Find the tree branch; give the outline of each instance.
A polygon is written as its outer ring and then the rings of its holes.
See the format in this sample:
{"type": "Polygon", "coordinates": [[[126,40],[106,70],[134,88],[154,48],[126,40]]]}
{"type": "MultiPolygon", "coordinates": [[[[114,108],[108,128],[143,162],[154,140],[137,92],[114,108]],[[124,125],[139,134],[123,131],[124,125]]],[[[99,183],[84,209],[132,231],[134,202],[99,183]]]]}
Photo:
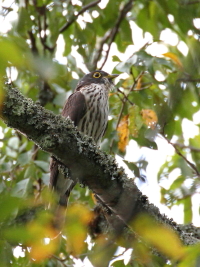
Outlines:
{"type": "Polygon", "coordinates": [[[101,0],[97,0],[95,1],[90,3],[84,6],[83,7],[76,15],[74,15],[72,19],[65,24],[60,28],[59,33],[62,33],[63,32],[71,26],[74,21],[76,21],[76,19],[77,19],[79,15],[83,14],[84,12],[92,7],[96,6],[97,4],[101,2],[101,0]]]}
{"type": "MultiPolygon", "coordinates": [[[[163,135],[164,138],[167,142],[173,146],[177,154],[185,160],[188,165],[192,168],[198,177],[200,177],[200,173],[196,166],[191,162],[182,154],[178,148],[179,147],[177,146],[182,147],[180,145],[180,144],[173,143],[164,136],[166,135],[163,135]]],[[[183,149],[185,147],[183,146],[182,146],[183,149]]]]}
{"type": "MultiPolygon", "coordinates": [[[[134,2],[133,0],[129,0],[124,6],[120,12],[119,17],[118,17],[115,25],[112,29],[108,35],[109,37],[108,46],[108,50],[106,51],[106,55],[102,64],[100,68],[101,69],[102,69],[106,62],[110,51],[111,45],[114,41],[119,30],[121,24],[124,19],[129,11],[132,9],[133,3],[134,2]]],[[[102,51],[99,50],[98,54],[96,58],[99,58],[102,51]]],[[[103,47],[102,45],[99,47],[103,47]]],[[[104,42],[104,37],[103,40],[104,42]]],[[[97,61],[96,62],[97,64],[97,61]]]]}
{"type": "MultiPolygon", "coordinates": [[[[67,119],[59,115],[55,115],[51,112],[36,104],[31,100],[26,98],[16,89],[10,85],[6,85],[6,99],[2,108],[1,117],[8,126],[16,129],[33,141],[43,150],[52,154],[70,169],[70,175],[72,179],[85,184],[95,193],[100,202],[110,209],[113,215],[109,221],[115,227],[117,225],[118,229],[126,224],[139,213],[147,213],[160,223],[166,224],[179,233],[186,244],[192,242],[185,237],[185,232],[181,234],[180,226],[160,213],[157,207],[149,203],[147,197],[142,195],[134,183],[132,179],[128,179],[123,169],[118,167],[113,157],[99,150],[94,144],[91,138],[82,135],[74,126],[70,119],[67,119]],[[116,218],[113,221],[112,217],[116,218]]],[[[197,242],[197,237],[193,243],[197,242]]]]}

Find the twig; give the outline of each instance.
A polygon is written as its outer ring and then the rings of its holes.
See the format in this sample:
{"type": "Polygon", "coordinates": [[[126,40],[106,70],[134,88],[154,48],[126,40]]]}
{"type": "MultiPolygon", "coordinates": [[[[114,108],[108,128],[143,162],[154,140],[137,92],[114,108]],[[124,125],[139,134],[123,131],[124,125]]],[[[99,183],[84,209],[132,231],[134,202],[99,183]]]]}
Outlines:
{"type": "Polygon", "coordinates": [[[51,255],[52,257],[53,258],[60,262],[64,267],[65,267],[69,266],[64,263],[67,259],[67,258],[62,259],[58,257],[55,255],[51,255]]]}
{"type": "Polygon", "coordinates": [[[187,1],[181,1],[180,4],[183,5],[188,5],[195,4],[199,4],[200,2],[199,0],[195,1],[193,1],[189,2],[191,1],[185,2],[187,1]]]}
{"type": "Polygon", "coordinates": [[[76,20],[78,17],[80,15],[90,8],[96,6],[99,2],[100,4],[101,0],[97,0],[95,1],[90,3],[84,6],[83,7],[77,14],[78,15],[74,15],[74,17],[60,28],[59,33],[65,32],[64,31],[68,28],[69,28],[74,21],[76,21],[76,20]]]}
{"type": "Polygon", "coordinates": [[[177,144],[173,143],[165,137],[165,134],[162,135],[167,142],[173,146],[177,154],[184,159],[189,166],[194,170],[198,177],[200,177],[200,173],[195,165],[196,164],[194,164],[187,159],[180,151],[177,147],[177,144]]]}
{"type": "Polygon", "coordinates": [[[91,68],[92,70],[97,69],[97,64],[100,59],[101,55],[102,55],[103,45],[107,42],[110,37],[110,32],[112,31],[108,30],[110,31],[107,31],[103,38],[102,38],[100,42],[99,47],[96,52],[92,61],[91,68]]]}
{"type": "Polygon", "coordinates": [[[132,91],[133,91],[135,86],[140,78],[144,73],[144,71],[142,71],[134,81],[133,85],[131,86],[126,96],[125,95],[122,101],[122,104],[118,119],[116,127],[116,130],[118,126],[121,119],[122,114],[127,100],[125,100],[129,98],[128,97],[131,92],[132,91]]]}
{"type": "Polygon", "coordinates": [[[189,146],[179,143],[174,143],[174,145],[184,149],[188,149],[195,152],[200,152],[200,148],[192,147],[194,146],[189,146]]]}
{"type": "Polygon", "coordinates": [[[187,83],[188,82],[200,82],[200,79],[184,78],[180,78],[176,80],[178,81],[187,83]]]}
{"type": "Polygon", "coordinates": [[[120,14],[114,27],[111,31],[109,36],[108,49],[106,52],[106,55],[102,64],[100,68],[101,69],[102,69],[106,62],[110,51],[111,45],[115,39],[116,36],[119,30],[120,25],[125,17],[126,17],[127,14],[131,9],[133,5],[133,0],[128,0],[130,1],[126,4],[125,4],[123,8],[120,12],[120,14]]]}
{"type": "Polygon", "coordinates": [[[33,53],[34,54],[38,55],[38,51],[36,43],[36,40],[34,35],[32,31],[30,29],[28,32],[31,43],[31,49],[33,53]]]}
{"type": "Polygon", "coordinates": [[[53,53],[56,46],[56,44],[52,47],[48,46],[46,43],[47,36],[46,35],[47,26],[46,21],[46,6],[44,6],[43,8],[42,6],[42,11],[40,12],[44,18],[44,26],[42,30],[41,19],[41,17],[39,13],[38,20],[38,28],[40,40],[43,46],[44,50],[44,53],[46,49],[47,50],[52,53],[53,53]],[[42,37],[41,33],[42,31],[44,32],[44,36],[42,37]]]}
{"type": "MultiPolygon", "coordinates": [[[[124,108],[127,101],[132,105],[134,105],[134,103],[130,102],[130,99],[129,101],[128,97],[131,91],[133,91],[135,86],[136,86],[137,83],[140,78],[144,73],[144,71],[142,71],[135,80],[133,73],[132,74],[134,81],[133,85],[130,88],[127,94],[124,93],[119,89],[116,89],[119,91],[123,93],[123,99],[118,95],[118,96],[122,102],[122,104],[118,118],[116,126],[116,131],[118,127],[121,119],[124,108]]],[[[110,153],[111,151],[111,147],[112,149],[114,139],[112,139],[110,146],[110,153]]]]}
{"type": "MultiPolygon", "coordinates": [[[[134,103],[130,101],[125,93],[118,88],[117,87],[117,91],[121,93],[123,96],[125,100],[126,98],[126,101],[130,103],[132,105],[134,105],[134,103]]],[[[121,101],[123,101],[123,99],[118,95],[120,94],[117,94],[121,101]]]]}

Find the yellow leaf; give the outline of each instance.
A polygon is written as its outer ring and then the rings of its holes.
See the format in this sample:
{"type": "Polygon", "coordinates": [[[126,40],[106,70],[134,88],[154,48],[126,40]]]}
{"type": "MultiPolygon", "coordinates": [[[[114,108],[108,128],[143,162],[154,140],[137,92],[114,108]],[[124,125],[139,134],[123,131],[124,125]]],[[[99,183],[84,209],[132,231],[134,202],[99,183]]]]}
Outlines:
{"type": "Polygon", "coordinates": [[[146,215],[141,215],[137,217],[132,226],[139,236],[143,237],[151,246],[155,246],[158,250],[173,260],[177,260],[181,259],[186,255],[186,251],[177,234],[171,229],[170,228],[160,224],[156,224],[154,220],[150,217],[146,215]]]}
{"type": "Polygon", "coordinates": [[[129,126],[128,128],[129,120],[129,115],[125,115],[121,120],[117,128],[119,138],[118,147],[120,151],[124,152],[128,143],[129,139],[129,126]]]}
{"type": "Polygon", "coordinates": [[[29,223],[27,227],[30,235],[32,237],[28,243],[28,246],[30,246],[30,257],[37,262],[39,262],[47,258],[53,254],[56,250],[58,246],[58,238],[53,238],[56,236],[55,231],[50,225],[44,225],[38,222],[33,222],[29,223]]]}
{"type": "Polygon", "coordinates": [[[176,54],[175,56],[175,54],[171,52],[168,52],[163,54],[164,56],[169,58],[177,65],[178,65],[182,70],[183,66],[181,62],[177,56],[176,54]]]}
{"type": "Polygon", "coordinates": [[[142,82],[142,76],[140,76],[137,81],[136,88],[136,90],[140,90],[142,84],[141,80],[142,82]]]}
{"type": "Polygon", "coordinates": [[[85,238],[86,240],[88,230],[87,227],[93,216],[93,214],[85,205],[77,204],[69,206],[67,213],[67,217],[65,225],[65,229],[67,237],[67,251],[73,255],[76,256],[81,254],[86,247],[85,238]]]}
{"type": "Polygon", "coordinates": [[[143,109],[141,112],[141,113],[144,123],[152,129],[155,129],[156,125],[158,120],[157,115],[158,114],[154,113],[156,112],[150,109],[143,109]]]}

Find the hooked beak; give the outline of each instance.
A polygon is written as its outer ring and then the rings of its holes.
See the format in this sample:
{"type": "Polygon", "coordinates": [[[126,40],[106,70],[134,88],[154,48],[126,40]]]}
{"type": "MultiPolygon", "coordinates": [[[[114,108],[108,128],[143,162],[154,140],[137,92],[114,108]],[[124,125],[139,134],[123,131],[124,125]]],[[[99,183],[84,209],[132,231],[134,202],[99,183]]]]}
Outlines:
{"type": "Polygon", "coordinates": [[[118,74],[110,74],[106,77],[111,80],[119,76],[118,74]]]}

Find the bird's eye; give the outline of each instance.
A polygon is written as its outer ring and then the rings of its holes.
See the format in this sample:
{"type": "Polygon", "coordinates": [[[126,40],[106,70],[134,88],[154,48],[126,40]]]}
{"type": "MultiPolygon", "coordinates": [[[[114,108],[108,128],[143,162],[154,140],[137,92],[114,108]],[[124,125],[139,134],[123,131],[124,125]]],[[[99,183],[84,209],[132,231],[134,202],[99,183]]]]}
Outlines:
{"type": "Polygon", "coordinates": [[[95,72],[93,75],[94,78],[100,78],[101,77],[101,73],[99,72],[95,72]]]}

